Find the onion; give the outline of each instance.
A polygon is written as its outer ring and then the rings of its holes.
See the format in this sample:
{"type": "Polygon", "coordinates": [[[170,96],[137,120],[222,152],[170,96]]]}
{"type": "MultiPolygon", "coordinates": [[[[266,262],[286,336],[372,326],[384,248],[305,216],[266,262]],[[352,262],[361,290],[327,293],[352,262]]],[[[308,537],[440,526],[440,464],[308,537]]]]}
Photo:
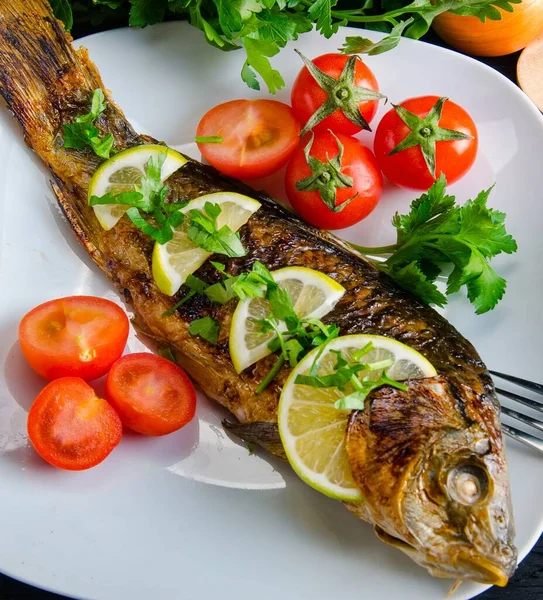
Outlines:
{"type": "Polygon", "coordinates": [[[488,19],[483,23],[476,17],[468,16],[462,16],[447,12],[443,13],[434,19],[433,28],[444,41],[455,48],[468,54],[479,56],[501,56],[515,52],[525,47],[543,31],[543,0],[525,0],[520,4],[513,5],[513,12],[509,12],[498,9],[502,15],[502,19],[497,21],[488,19]]]}
{"type": "Polygon", "coordinates": [[[520,55],[517,66],[517,76],[519,84],[526,94],[531,98],[541,111],[543,111],[543,32],[539,37],[527,46],[520,55]]]}

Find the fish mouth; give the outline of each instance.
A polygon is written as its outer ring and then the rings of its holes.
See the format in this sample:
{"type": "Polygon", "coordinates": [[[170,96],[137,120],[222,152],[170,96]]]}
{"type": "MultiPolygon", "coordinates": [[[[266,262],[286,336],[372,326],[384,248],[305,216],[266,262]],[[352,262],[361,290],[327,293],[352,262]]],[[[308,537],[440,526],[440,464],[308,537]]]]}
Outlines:
{"type": "Polygon", "coordinates": [[[471,574],[470,578],[479,582],[503,587],[507,584],[512,570],[504,567],[504,566],[484,557],[475,557],[467,555],[460,555],[455,561],[455,565],[458,570],[471,574]]]}

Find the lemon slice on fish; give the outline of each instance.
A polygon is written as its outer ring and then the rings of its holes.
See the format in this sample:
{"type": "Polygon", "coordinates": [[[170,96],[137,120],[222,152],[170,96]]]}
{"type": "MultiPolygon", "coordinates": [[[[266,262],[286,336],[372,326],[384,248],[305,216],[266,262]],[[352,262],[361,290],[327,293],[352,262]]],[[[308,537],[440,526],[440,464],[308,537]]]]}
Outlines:
{"type": "MultiPolygon", "coordinates": [[[[323,273],[304,267],[287,267],[273,272],[274,279],[280,287],[287,290],[292,300],[295,312],[301,318],[320,318],[330,312],[345,292],[344,288],[338,283],[323,273]]],[[[239,373],[248,367],[271,353],[268,347],[269,342],[276,336],[273,332],[264,334],[260,332],[260,327],[256,324],[256,320],[268,317],[271,312],[270,302],[260,297],[239,302],[232,318],[229,339],[229,346],[231,358],[235,369],[239,373]]]]}
{"type": "MultiPolygon", "coordinates": [[[[189,224],[188,217],[184,222],[174,233],[172,240],[164,244],[155,243],[152,258],[152,271],[155,282],[163,293],[172,296],[177,292],[188,276],[198,269],[212,254],[194,244],[187,235],[189,224]]],[[[198,210],[203,211],[207,202],[218,205],[221,209],[221,213],[217,216],[217,229],[227,225],[234,232],[240,229],[261,206],[259,202],[247,196],[230,192],[218,192],[198,197],[191,201],[180,211],[186,213],[191,210],[198,210]]]]}
{"type": "MultiPolygon", "coordinates": [[[[140,183],[146,164],[151,157],[156,157],[160,154],[166,152],[167,154],[163,164],[161,173],[163,181],[188,161],[181,154],[165,146],[157,145],[139,145],[120,152],[115,155],[100,166],[94,174],[89,185],[88,195],[89,201],[92,196],[102,196],[108,193],[117,193],[134,190],[136,185],[140,183]]],[[[112,229],[124,214],[128,207],[120,205],[97,205],[92,208],[100,224],[105,230],[112,229]]]]}
{"type": "MultiPolygon", "coordinates": [[[[297,376],[308,374],[320,350],[316,349],[307,355],[293,370],[286,382],[281,395],[278,410],[279,433],[289,462],[299,476],[309,485],[328,496],[345,501],[362,500],[360,491],[353,480],[345,447],[346,426],[350,411],[335,408],[334,403],[352,390],[341,391],[336,387],[319,388],[295,383],[297,376]]],[[[372,349],[363,356],[363,363],[374,363],[385,360],[394,362],[387,369],[387,376],[398,381],[435,376],[437,371],[421,354],[407,346],[387,337],[368,335],[350,335],[337,338],[328,343],[318,361],[318,375],[328,375],[334,372],[338,350],[348,362],[356,351],[362,349],[371,341],[372,349]]],[[[367,372],[368,377],[377,377],[381,375],[381,371],[367,372]]],[[[361,372],[357,374],[361,379],[366,373],[361,372]]]]}

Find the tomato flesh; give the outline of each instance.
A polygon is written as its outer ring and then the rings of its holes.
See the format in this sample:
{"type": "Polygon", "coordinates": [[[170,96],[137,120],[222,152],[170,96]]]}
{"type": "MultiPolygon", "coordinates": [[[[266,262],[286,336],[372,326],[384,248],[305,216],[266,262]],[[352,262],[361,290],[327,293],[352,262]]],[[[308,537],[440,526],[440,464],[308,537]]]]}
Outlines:
{"type": "Polygon", "coordinates": [[[47,302],[36,307],[24,316],[19,327],[19,339],[22,351],[27,361],[34,370],[45,378],[51,380],[59,377],[76,376],[90,381],[107,373],[111,365],[123,352],[129,332],[129,321],[121,307],[106,299],[84,296],[73,296],[47,302]]]}
{"type": "Polygon", "coordinates": [[[208,111],[202,118],[197,129],[197,137],[219,136],[223,140],[219,143],[197,143],[200,151],[205,159],[213,166],[226,175],[239,178],[249,179],[267,176],[276,171],[284,165],[297,145],[299,133],[299,126],[290,107],[274,100],[249,100],[240,99],[221,104],[208,111]]]}
{"type": "MultiPolygon", "coordinates": [[[[410,134],[410,130],[393,108],[384,115],[377,128],[374,141],[375,156],[385,176],[395,184],[412,189],[426,190],[434,183],[434,179],[427,166],[419,146],[414,146],[391,155],[389,153],[410,134]]],[[[477,154],[478,142],[477,128],[471,117],[463,108],[448,99],[443,106],[443,110],[438,127],[459,131],[470,136],[470,139],[436,142],[436,177],[443,173],[450,185],[465,175],[473,165],[477,154]]],[[[426,96],[408,99],[400,105],[419,117],[425,117],[438,100],[439,96],[426,96]]]]}
{"type": "MultiPolygon", "coordinates": [[[[344,151],[341,172],[353,179],[353,187],[338,188],[336,192],[336,207],[354,196],[356,197],[339,212],[334,212],[325,204],[318,191],[301,191],[296,188],[296,183],[312,174],[303,153],[308,140],[307,136],[302,140],[287,167],[285,179],[286,192],[293,207],[304,220],[317,227],[328,229],[340,229],[355,224],[369,215],[378,204],[383,191],[383,179],[377,162],[372,152],[355,138],[349,136],[338,134],[338,138],[343,145],[344,151]]],[[[337,141],[329,131],[324,133],[315,134],[310,155],[324,162],[338,154],[337,141]]]]}
{"type": "MultiPolygon", "coordinates": [[[[321,89],[305,65],[299,73],[293,85],[291,93],[291,104],[295,115],[303,126],[308,120],[327,99],[327,93],[321,89]]],[[[353,135],[360,132],[362,128],[350,121],[339,108],[312,129],[316,132],[324,132],[329,130],[346,135],[353,135]]],[[[319,69],[334,79],[338,80],[349,57],[345,55],[331,53],[319,56],[312,61],[319,69]]],[[[357,87],[364,87],[379,92],[379,85],[373,73],[362,60],[356,60],[354,83],[357,87]]],[[[378,104],[377,100],[358,102],[358,108],[368,124],[372,121],[378,109],[378,104]]]]}
{"type": "Polygon", "coordinates": [[[118,413],[124,426],[132,430],[145,435],[159,436],[168,434],[179,429],[191,421],[195,414],[196,400],[195,390],[188,376],[176,365],[170,361],[149,353],[136,353],[123,356],[111,368],[106,383],[106,397],[118,413]]]}
{"type": "Polygon", "coordinates": [[[122,424],[114,409],[103,399],[97,397],[93,389],[82,379],[75,377],[58,378],[46,386],[37,397],[30,409],[28,417],[27,428],[30,441],[37,452],[45,461],[59,468],[69,470],[84,470],[95,466],[104,460],[119,443],[122,435],[122,424]]]}

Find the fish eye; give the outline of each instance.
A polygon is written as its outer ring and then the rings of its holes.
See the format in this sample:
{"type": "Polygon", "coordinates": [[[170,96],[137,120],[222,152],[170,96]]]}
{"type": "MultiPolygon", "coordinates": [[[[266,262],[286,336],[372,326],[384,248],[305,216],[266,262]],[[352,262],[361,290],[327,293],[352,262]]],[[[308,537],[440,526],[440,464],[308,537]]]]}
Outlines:
{"type": "Polygon", "coordinates": [[[447,489],[452,499],[461,504],[468,506],[473,505],[485,499],[489,490],[489,478],[485,469],[478,465],[464,463],[457,466],[450,470],[447,479],[447,489]]]}

